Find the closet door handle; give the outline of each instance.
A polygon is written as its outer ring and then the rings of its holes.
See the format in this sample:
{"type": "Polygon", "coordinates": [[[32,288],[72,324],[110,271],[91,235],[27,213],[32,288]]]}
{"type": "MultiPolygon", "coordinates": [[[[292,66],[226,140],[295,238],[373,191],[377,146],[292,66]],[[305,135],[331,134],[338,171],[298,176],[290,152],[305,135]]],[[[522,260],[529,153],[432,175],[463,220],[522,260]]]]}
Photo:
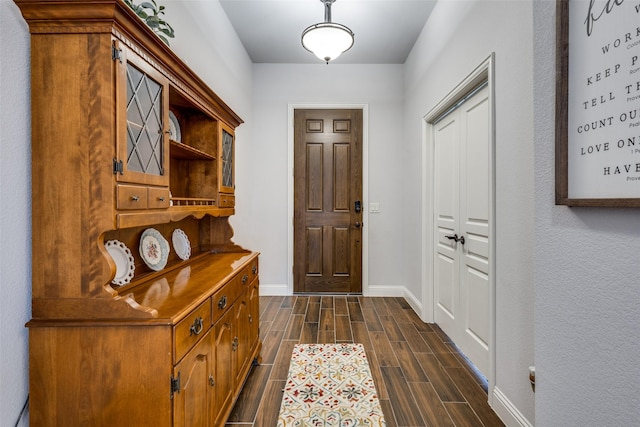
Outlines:
{"type": "Polygon", "coordinates": [[[450,240],[454,240],[456,242],[460,242],[463,246],[465,243],[465,238],[463,235],[459,236],[456,234],[452,234],[454,235],[447,235],[443,236],[450,240]]]}

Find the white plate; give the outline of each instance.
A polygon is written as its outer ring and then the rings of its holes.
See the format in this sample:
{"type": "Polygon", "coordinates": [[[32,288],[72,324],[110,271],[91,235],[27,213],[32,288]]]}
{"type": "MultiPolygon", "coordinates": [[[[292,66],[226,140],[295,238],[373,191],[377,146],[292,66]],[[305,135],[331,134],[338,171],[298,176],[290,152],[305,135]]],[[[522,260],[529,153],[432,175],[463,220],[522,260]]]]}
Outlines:
{"type": "Polygon", "coordinates": [[[171,139],[177,142],[181,142],[181,131],[179,123],[176,117],[173,112],[169,111],[170,124],[170,139],[171,139]]]}
{"type": "Polygon", "coordinates": [[[120,286],[130,283],[130,282],[134,276],[135,268],[135,260],[129,248],[123,243],[117,240],[110,240],[105,243],[106,249],[112,258],[116,265],[116,273],[114,278],[111,283],[120,286]]]}
{"type": "Polygon", "coordinates": [[[180,229],[175,229],[172,235],[172,241],[174,249],[178,257],[183,260],[189,260],[191,253],[191,249],[190,242],[188,237],[184,231],[180,229]]]}
{"type": "Polygon", "coordinates": [[[167,241],[156,229],[150,228],[144,231],[140,239],[139,251],[142,258],[146,265],[151,269],[155,271],[162,270],[166,265],[170,249],[167,241]]]}

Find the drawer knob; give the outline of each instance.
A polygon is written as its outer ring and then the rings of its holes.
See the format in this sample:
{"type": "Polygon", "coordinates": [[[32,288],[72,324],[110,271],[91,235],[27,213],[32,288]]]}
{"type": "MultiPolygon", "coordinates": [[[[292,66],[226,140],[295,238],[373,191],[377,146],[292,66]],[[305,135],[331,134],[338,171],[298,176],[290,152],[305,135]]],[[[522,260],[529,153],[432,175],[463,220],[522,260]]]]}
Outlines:
{"type": "Polygon", "coordinates": [[[221,308],[221,310],[225,308],[227,304],[227,296],[225,295],[224,294],[220,300],[219,299],[218,306],[220,310],[221,308]]]}
{"type": "Polygon", "coordinates": [[[135,202],[139,201],[140,199],[140,197],[136,195],[134,195],[130,197],[131,200],[135,202]]]}
{"type": "Polygon", "coordinates": [[[194,322],[190,328],[190,334],[193,335],[198,335],[202,332],[203,328],[203,317],[199,317],[194,320],[194,322]]]}
{"type": "Polygon", "coordinates": [[[158,197],[158,201],[162,202],[165,201],[165,197],[158,197]]]}
{"type": "Polygon", "coordinates": [[[252,269],[252,273],[255,275],[256,273],[257,275],[258,269],[257,265],[254,265],[252,269]]]}
{"type": "Polygon", "coordinates": [[[233,351],[237,351],[239,343],[238,337],[236,336],[233,341],[232,347],[233,351]]]}
{"type": "Polygon", "coordinates": [[[209,377],[209,384],[212,388],[213,387],[215,386],[215,382],[214,378],[212,374],[210,374],[209,377]]]}
{"type": "Polygon", "coordinates": [[[242,284],[245,285],[247,283],[248,279],[248,275],[244,274],[241,280],[242,284]]]}
{"type": "Polygon", "coordinates": [[[251,314],[249,314],[248,319],[249,319],[249,323],[252,323],[253,322],[253,318],[251,314]]]}

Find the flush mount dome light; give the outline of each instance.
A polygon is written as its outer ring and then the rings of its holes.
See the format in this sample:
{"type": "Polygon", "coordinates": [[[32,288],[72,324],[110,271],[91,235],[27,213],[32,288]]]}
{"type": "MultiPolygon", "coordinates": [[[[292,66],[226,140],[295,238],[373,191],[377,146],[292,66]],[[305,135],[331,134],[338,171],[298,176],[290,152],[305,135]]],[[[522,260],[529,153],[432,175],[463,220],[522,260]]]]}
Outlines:
{"type": "Polygon", "coordinates": [[[325,22],[312,25],[304,30],[301,37],[303,47],[314,54],[320,59],[327,63],[335,59],[343,53],[351,48],[354,42],[354,33],[346,26],[336,23],[331,22],[331,4],[337,0],[320,0],[325,6],[325,22]]]}

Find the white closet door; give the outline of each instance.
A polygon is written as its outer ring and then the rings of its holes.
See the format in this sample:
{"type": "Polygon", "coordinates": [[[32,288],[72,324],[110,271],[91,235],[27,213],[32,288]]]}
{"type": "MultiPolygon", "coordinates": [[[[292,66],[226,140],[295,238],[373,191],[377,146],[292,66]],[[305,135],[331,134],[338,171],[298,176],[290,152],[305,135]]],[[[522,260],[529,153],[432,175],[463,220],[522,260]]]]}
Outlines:
{"type": "Polygon", "coordinates": [[[489,277],[489,220],[490,150],[488,89],[484,88],[435,125],[435,225],[437,232],[434,266],[435,296],[435,320],[482,373],[487,374],[489,369],[490,284],[489,277]]]}

